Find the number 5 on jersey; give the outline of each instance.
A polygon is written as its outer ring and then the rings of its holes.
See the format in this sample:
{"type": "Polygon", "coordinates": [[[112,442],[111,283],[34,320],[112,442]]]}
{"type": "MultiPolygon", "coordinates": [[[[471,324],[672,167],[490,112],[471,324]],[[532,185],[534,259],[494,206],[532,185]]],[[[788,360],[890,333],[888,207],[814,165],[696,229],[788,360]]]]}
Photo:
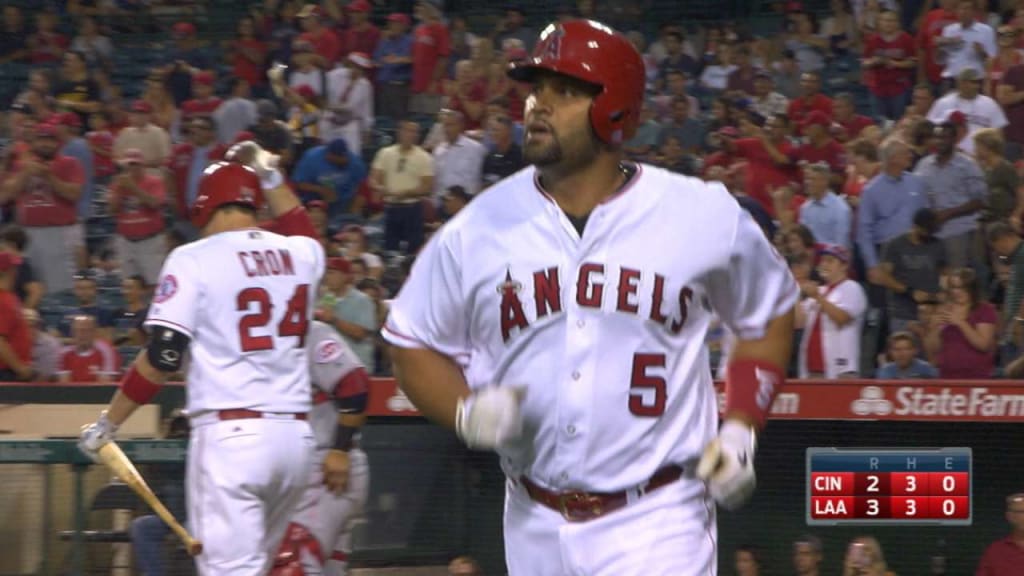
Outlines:
{"type": "MultiPolygon", "coordinates": [[[[268,291],[259,287],[249,287],[240,291],[236,298],[237,311],[242,312],[249,312],[240,318],[238,326],[241,350],[245,353],[274,349],[274,339],[270,334],[254,335],[253,332],[270,324],[273,306],[268,291]]],[[[303,348],[309,322],[307,312],[309,297],[309,284],[302,284],[297,286],[287,305],[286,312],[277,326],[277,337],[295,336],[299,339],[296,347],[303,348]]]]}
{"type": "Polygon", "coordinates": [[[667,395],[666,382],[663,376],[656,373],[659,369],[664,369],[666,365],[666,356],[662,354],[648,354],[636,353],[633,358],[629,396],[629,409],[632,414],[643,417],[657,417],[662,415],[666,409],[667,395]]]}

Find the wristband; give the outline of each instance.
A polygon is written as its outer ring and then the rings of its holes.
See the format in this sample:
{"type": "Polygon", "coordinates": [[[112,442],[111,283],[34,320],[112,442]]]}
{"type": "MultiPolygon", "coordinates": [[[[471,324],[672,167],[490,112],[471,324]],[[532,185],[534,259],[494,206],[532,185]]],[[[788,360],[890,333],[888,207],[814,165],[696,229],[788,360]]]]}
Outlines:
{"type": "Polygon", "coordinates": [[[160,384],[153,382],[141,374],[133,365],[121,381],[120,388],[123,393],[131,400],[137,404],[146,404],[152,399],[161,388],[160,384]]]}
{"type": "Polygon", "coordinates": [[[260,174],[261,186],[264,191],[273,190],[283,185],[285,181],[283,176],[280,171],[276,169],[272,169],[260,174]]]}
{"type": "Polygon", "coordinates": [[[759,429],[763,427],[775,397],[785,380],[785,372],[777,366],[764,360],[748,359],[732,360],[727,369],[725,413],[738,412],[750,417],[759,429]]]}

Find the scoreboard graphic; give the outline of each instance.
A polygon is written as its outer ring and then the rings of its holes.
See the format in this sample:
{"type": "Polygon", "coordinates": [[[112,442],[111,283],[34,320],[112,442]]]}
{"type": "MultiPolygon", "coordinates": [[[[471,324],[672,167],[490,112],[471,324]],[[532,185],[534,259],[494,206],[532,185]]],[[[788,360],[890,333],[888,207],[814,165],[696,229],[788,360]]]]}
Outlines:
{"type": "Polygon", "coordinates": [[[863,524],[969,525],[972,521],[972,453],[970,448],[849,449],[839,448],[807,448],[807,525],[863,524]]]}

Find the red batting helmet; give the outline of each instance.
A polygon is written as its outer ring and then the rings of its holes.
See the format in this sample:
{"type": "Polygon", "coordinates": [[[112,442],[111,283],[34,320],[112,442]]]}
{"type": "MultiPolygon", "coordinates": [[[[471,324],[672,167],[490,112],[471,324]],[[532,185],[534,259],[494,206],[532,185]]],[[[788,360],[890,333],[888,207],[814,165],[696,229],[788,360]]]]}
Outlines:
{"type": "Polygon", "coordinates": [[[637,129],[645,88],[645,68],[641,55],[625,36],[600,23],[590,20],[572,20],[550,25],[542,31],[531,57],[511,65],[508,74],[513,80],[530,82],[538,71],[545,70],[561,74],[596,85],[601,89],[590,109],[591,124],[596,135],[604,142],[618,144],[633,137],[637,129]]]}
{"type": "Polygon", "coordinates": [[[216,162],[205,169],[200,181],[197,197],[191,209],[191,221],[196,228],[201,229],[208,223],[213,214],[219,207],[230,204],[244,205],[259,210],[262,206],[263,200],[259,176],[252,168],[235,162],[216,162]]]}

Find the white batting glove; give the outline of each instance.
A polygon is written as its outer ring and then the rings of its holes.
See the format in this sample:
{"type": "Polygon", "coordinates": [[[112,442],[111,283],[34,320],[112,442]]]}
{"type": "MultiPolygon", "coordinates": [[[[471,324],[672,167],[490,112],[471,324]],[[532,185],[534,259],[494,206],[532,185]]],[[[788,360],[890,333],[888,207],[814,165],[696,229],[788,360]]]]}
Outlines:
{"type": "Polygon", "coordinates": [[[491,386],[474,391],[467,397],[458,401],[456,416],[456,432],[467,446],[474,449],[494,449],[507,442],[518,438],[522,432],[522,424],[520,406],[524,390],[505,386],[491,386]]]}
{"type": "Polygon", "coordinates": [[[118,426],[109,421],[105,410],[96,422],[82,427],[78,444],[78,448],[95,462],[99,462],[99,457],[98,453],[101,448],[108,443],[113,441],[118,426]]]}
{"type": "Polygon", "coordinates": [[[232,145],[224,155],[227,160],[240,163],[253,169],[260,178],[262,190],[272,190],[284,184],[284,178],[279,169],[280,157],[267,151],[254,141],[248,140],[232,145]]]}
{"type": "Polygon", "coordinates": [[[726,420],[720,428],[718,437],[707,445],[699,462],[696,476],[708,483],[710,493],[714,500],[727,509],[736,509],[746,502],[752,494],[756,486],[756,477],[753,463],[756,446],[756,439],[753,429],[746,424],[735,420],[726,420]]]}

